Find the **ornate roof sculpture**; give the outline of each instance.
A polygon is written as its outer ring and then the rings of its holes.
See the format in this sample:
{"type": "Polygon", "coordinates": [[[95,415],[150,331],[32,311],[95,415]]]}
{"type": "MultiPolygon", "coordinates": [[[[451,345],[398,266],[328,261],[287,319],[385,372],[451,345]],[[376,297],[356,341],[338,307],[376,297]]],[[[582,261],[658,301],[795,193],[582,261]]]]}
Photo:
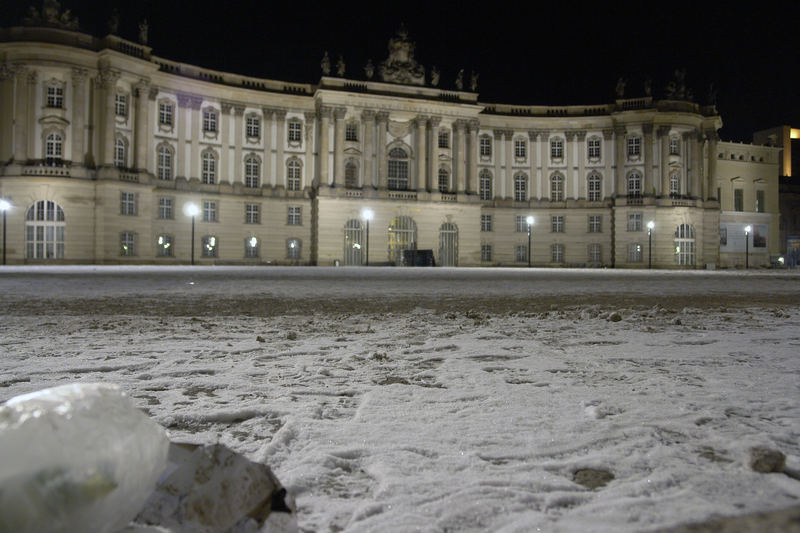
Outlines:
{"type": "Polygon", "coordinates": [[[416,85],[425,85],[425,70],[423,66],[418,64],[414,58],[415,43],[408,39],[408,32],[402,24],[397,32],[397,36],[390,39],[388,44],[389,52],[389,57],[379,65],[379,74],[382,81],[393,83],[416,85]]]}
{"type": "Polygon", "coordinates": [[[78,17],[72,15],[69,9],[61,11],[61,6],[59,0],[44,0],[40,11],[33,7],[30,7],[28,13],[23,22],[27,26],[44,26],[76,31],[79,29],[78,17]]]}

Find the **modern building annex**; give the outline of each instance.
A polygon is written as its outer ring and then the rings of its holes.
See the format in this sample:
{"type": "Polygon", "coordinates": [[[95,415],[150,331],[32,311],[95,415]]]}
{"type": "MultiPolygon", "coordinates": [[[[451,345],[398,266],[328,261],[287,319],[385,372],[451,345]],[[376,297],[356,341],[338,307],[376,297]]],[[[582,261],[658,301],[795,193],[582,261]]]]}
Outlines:
{"type": "Polygon", "coordinates": [[[8,263],[303,264],[328,265],[403,264],[406,250],[432,250],[436,264],[448,266],[591,266],[693,268],[769,265],[778,253],[778,148],[720,142],[717,132],[722,122],[713,102],[693,103],[680,75],[657,97],[648,85],[641,96],[628,97],[621,83],[614,103],[560,107],[510,105],[480,102],[476,77],[458,76],[452,90],[440,88],[439,73],[416,62],[413,43],[402,28],[389,42],[389,57],[350,79],[342,61],[334,66],[325,54],[320,81],[314,85],[248,77],[175,62],[153,55],[144,29],[138,44],[112,34],[99,38],[79,32],[73,20],[55,8],[38,13],[22,26],[0,29],[0,197],[8,201],[8,263]]]}

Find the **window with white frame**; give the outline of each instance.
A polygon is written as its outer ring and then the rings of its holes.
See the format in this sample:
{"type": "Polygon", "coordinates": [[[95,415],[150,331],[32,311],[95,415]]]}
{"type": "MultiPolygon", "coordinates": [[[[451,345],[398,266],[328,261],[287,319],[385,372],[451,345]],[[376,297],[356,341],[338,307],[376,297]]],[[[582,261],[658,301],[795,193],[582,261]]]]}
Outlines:
{"type": "Polygon", "coordinates": [[[670,196],[676,197],[680,195],[680,182],[678,172],[674,172],[670,174],[669,182],[670,196]]]}
{"type": "Polygon", "coordinates": [[[260,186],[260,161],[258,157],[254,155],[250,155],[245,160],[245,186],[249,188],[256,188],[260,186]]]}
{"type": "Polygon", "coordinates": [[[287,190],[294,191],[299,191],[301,182],[302,170],[302,166],[299,160],[292,158],[287,163],[287,174],[286,178],[287,182],[287,190]]]}
{"type": "Polygon", "coordinates": [[[216,110],[212,108],[207,109],[203,110],[203,131],[207,133],[217,133],[218,114],[216,110]]]}
{"type": "Polygon", "coordinates": [[[564,143],[563,139],[559,138],[554,138],[550,140],[550,147],[551,159],[563,159],[564,155],[564,143]]]}
{"type": "Polygon", "coordinates": [[[564,232],[564,215],[552,215],[551,218],[551,231],[555,233],[560,233],[564,232]]]}
{"type": "Polygon", "coordinates": [[[45,139],[45,159],[48,164],[60,164],[61,162],[63,150],[63,136],[57,132],[50,132],[45,139]]]}
{"type": "Polygon", "coordinates": [[[527,216],[525,215],[515,215],[515,232],[523,232],[527,233],[528,229],[527,216]]]}
{"type": "Polygon", "coordinates": [[[359,124],[356,122],[348,122],[345,127],[345,141],[350,142],[358,142],[359,135],[359,124]]]}
{"type": "Polygon", "coordinates": [[[217,203],[214,201],[203,201],[203,216],[202,220],[205,222],[217,222],[217,203]]]}
{"type": "Polygon", "coordinates": [[[588,263],[601,263],[602,261],[601,244],[594,243],[589,245],[588,252],[588,263]]]}
{"type": "Polygon", "coordinates": [[[123,215],[137,215],[137,194],[132,192],[124,192],[124,191],[120,193],[120,213],[123,215]]]}
{"type": "Polygon", "coordinates": [[[254,114],[249,114],[246,118],[246,135],[248,139],[252,140],[256,140],[260,138],[261,121],[260,117],[254,114]]]}
{"type": "Polygon", "coordinates": [[[671,136],[669,144],[669,149],[670,155],[680,155],[680,140],[678,136],[671,136]]]}
{"type": "Polygon", "coordinates": [[[438,172],[438,188],[441,193],[448,193],[450,190],[450,176],[449,171],[445,168],[440,168],[438,172]]]}
{"type": "Polygon", "coordinates": [[[492,142],[491,138],[487,135],[482,135],[479,139],[479,155],[482,157],[487,158],[491,157],[492,153],[492,142]]]}
{"type": "Polygon", "coordinates": [[[588,233],[601,233],[602,229],[601,227],[602,215],[588,215],[588,233]]]}
{"type": "Polygon", "coordinates": [[[166,234],[162,234],[157,237],[156,248],[157,252],[157,256],[162,257],[171,257],[173,254],[173,240],[172,236],[166,234]]]}
{"type": "Polygon", "coordinates": [[[693,226],[689,224],[680,224],[676,229],[674,237],[675,259],[675,264],[683,266],[691,266],[695,264],[695,231],[693,226]]]}
{"type": "Polygon", "coordinates": [[[259,258],[259,240],[254,236],[245,239],[245,258],[259,258]]]}
{"type": "Polygon", "coordinates": [[[117,137],[115,141],[114,154],[114,166],[118,168],[127,168],[127,143],[125,139],[121,137],[117,137]]]}
{"type": "Polygon", "coordinates": [[[590,201],[601,201],[602,197],[601,188],[602,179],[600,174],[594,171],[590,173],[587,179],[588,199],[590,201]]]}
{"type": "Polygon", "coordinates": [[[630,213],[628,215],[627,231],[631,232],[638,231],[642,231],[642,213],[638,212],[630,213]]]}
{"type": "Polygon", "coordinates": [[[564,245],[559,243],[551,245],[551,261],[554,263],[562,263],[564,260],[564,245]]]}
{"type": "Polygon", "coordinates": [[[641,197],[642,193],[642,182],[641,175],[637,172],[633,172],[628,176],[627,183],[627,190],[629,198],[637,198],[641,197]]]}
{"type": "Polygon", "coordinates": [[[515,245],[515,261],[519,263],[527,262],[528,256],[528,248],[526,244],[515,245]]]}
{"type": "Polygon", "coordinates": [[[66,225],[64,211],[59,205],[52,201],[39,200],[33,203],[26,212],[25,233],[25,259],[63,259],[65,255],[65,229],[66,225]]]}
{"type": "Polygon", "coordinates": [[[551,186],[551,191],[550,197],[551,201],[564,201],[564,179],[562,175],[558,174],[554,174],[551,178],[550,182],[551,186]]]}
{"type": "Polygon", "coordinates": [[[215,152],[211,150],[207,150],[203,152],[202,159],[202,184],[213,184],[216,182],[217,166],[217,157],[215,152]]]}
{"type": "Polygon", "coordinates": [[[492,214],[481,214],[481,232],[492,232],[492,214]]]}
{"type": "Polygon", "coordinates": [[[586,142],[587,142],[587,152],[589,160],[598,161],[601,157],[601,141],[599,137],[589,137],[586,142]]]}
{"type": "Polygon", "coordinates": [[[128,231],[124,231],[120,233],[120,256],[132,256],[136,255],[135,242],[135,233],[128,231]]]}
{"type": "Polygon", "coordinates": [[[249,204],[245,204],[245,223],[250,224],[260,224],[260,204],[251,204],[247,203],[249,204]]]}
{"type": "Polygon", "coordinates": [[[492,174],[487,170],[485,169],[480,172],[479,179],[479,190],[480,200],[485,201],[492,200],[493,196],[492,189],[493,189],[492,182],[492,174]]]}
{"type": "Polygon", "coordinates": [[[287,135],[287,139],[290,144],[296,144],[301,142],[302,138],[302,122],[297,119],[293,119],[288,122],[287,135]]]}
{"type": "Polygon", "coordinates": [[[409,185],[408,168],[408,155],[402,148],[393,148],[388,155],[388,188],[391,190],[407,190],[409,185]]]}
{"type": "Polygon", "coordinates": [[[218,249],[218,239],[212,235],[203,236],[201,240],[201,253],[203,257],[213,258],[217,257],[218,249]]]}
{"type": "Polygon", "coordinates": [[[46,85],[46,107],[53,108],[64,108],[64,86],[59,82],[53,82],[46,85]]]}
{"type": "Polygon", "coordinates": [[[638,243],[632,243],[628,245],[628,262],[633,263],[637,263],[642,261],[642,245],[638,243]]]}
{"type": "Polygon", "coordinates": [[[641,138],[638,136],[631,136],[627,138],[627,155],[630,157],[637,157],[641,155],[641,138]]]}
{"type": "Polygon", "coordinates": [[[527,176],[523,173],[519,173],[514,176],[514,200],[520,202],[524,202],[528,200],[527,196],[528,192],[528,180],[527,176]]]}
{"type": "Polygon", "coordinates": [[[492,260],[492,245],[483,243],[481,246],[481,262],[488,262],[492,260]]]}
{"type": "Polygon", "coordinates": [[[158,201],[158,219],[173,219],[173,198],[169,197],[160,197],[158,201]]]}
{"type": "Polygon", "coordinates": [[[301,241],[298,239],[289,239],[287,242],[287,259],[298,260],[301,258],[301,241]]]}
{"type": "Polygon", "coordinates": [[[287,212],[287,225],[302,225],[301,208],[300,206],[289,206],[287,212]]]}
{"type": "Polygon", "coordinates": [[[359,183],[358,166],[355,160],[348,160],[345,165],[345,188],[350,189],[355,189],[359,187],[359,183]]]}
{"type": "Polygon", "coordinates": [[[172,126],[174,118],[174,104],[170,101],[161,101],[158,108],[159,110],[159,124],[163,126],[172,126]]]}
{"type": "Polygon", "coordinates": [[[164,144],[160,144],[157,149],[157,175],[159,180],[171,180],[173,175],[173,149],[168,145],[164,144]]]}
{"type": "Polygon", "coordinates": [[[514,148],[515,158],[520,159],[527,159],[527,141],[522,138],[517,138],[514,142],[514,148]]]}
{"type": "Polygon", "coordinates": [[[127,117],[128,113],[128,95],[123,93],[115,93],[115,115],[121,117],[127,117]]]}
{"type": "Polygon", "coordinates": [[[438,148],[449,149],[450,147],[450,133],[448,129],[441,128],[438,133],[438,148]]]}

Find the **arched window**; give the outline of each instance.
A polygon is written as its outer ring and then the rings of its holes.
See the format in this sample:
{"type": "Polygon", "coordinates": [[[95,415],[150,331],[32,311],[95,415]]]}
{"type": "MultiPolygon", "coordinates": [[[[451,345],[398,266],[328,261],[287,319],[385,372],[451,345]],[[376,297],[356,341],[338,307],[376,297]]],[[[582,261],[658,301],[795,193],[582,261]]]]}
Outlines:
{"type": "Polygon", "coordinates": [[[287,190],[295,191],[299,191],[300,189],[302,173],[302,165],[298,159],[290,159],[287,163],[287,182],[286,186],[287,190]]]}
{"type": "Polygon", "coordinates": [[[642,193],[642,186],[641,175],[637,172],[633,172],[628,176],[627,183],[627,193],[629,198],[637,198],[641,197],[642,193]]]}
{"type": "Polygon", "coordinates": [[[479,179],[479,189],[480,199],[483,201],[488,201],[493,199],[493,184],[492,175],[490,171],[485,169],[480,172],[479,179]]]}
{"type": "Polygon", "coordinates": [[[114,156],[114,166],[118,168],[127,168],[127,143],[125,139],[121,137],[117,137],[115,141],[114,156]]]}
{"type": "Polygon", "coordinates": [[[58,165],[62,164],[63,144],[63,136],[57,132],[52,132],[47,135],[45,139],[45,163],[49,165],[58,165]]]}
{"type": "Polygon", "coordinates": [[[164,144],[160,144],[157,149],[157,175],[160,180],[171,180],[173,175],[172,165],[173,159],[173,152],[171,146],[164,144]]]}
{"type": "Polygon", "coordinates": [[[670,196],[674,197],[678,197],[680,194],[680,185],[679,176],[677,172],[670,173],[669,184],[669,188],[670,196]]]}
{"type": "Polygon", "coordinates": [[[355,189],[359,187],[358,166],[356,162],[352,160],[348,160],[345,166],[344,173],[345,171],[345,187],[349,189],[355,189]]]}
{"type": "Polygon", "coordinates": [[[63,209],[53,201],[40,200],[31,205],[26,212],[26,259],[63,259],[65,242],[65,217],[63,209]]]}
{"type": "Polygon", "coordinates": [[[408,170],[408,155],[402,148],[393,148],[388,155],[388,188],[391,190],[407,190],[409,185],[408,170]]]}
{"type": "Polygon", "coordinates": [[[344,230],[344,265],[361,265],[363,254],[363,233],[361,220],[356,219],[350,219],[345,223],[344,230]]]}
{"type": "Polygon", "coordinates": [[[441,193],[446,193],[451,190],[450,183],[450,174],[447,168],[441,167],[438,172],[438,188],[441,193]]]}
{"type": "Polygon", "coordinates": [[[456,225],[447,221],[440,226],[439,262],[441,266],[457,266],[458,258],[458,229],[456,225]]]}
{"type": "Polygon", "coordinates": [[[217,158],[215,153],[211,150],[206,150],[202,156],[202,184],[213,184],[216,182],[217,166],[217,158]]]}
{"type": "Polygon", "coordinates": [[[247,187],[256,188],[260,186],[260,162],[257,156],[251,155],[245,159],[245,186],[247,187]]]}
{"type": "Polygon", "coordinates": [[[550,196],[551,201],[564,201],[564,179],[562,175],[558,174],[554,174],[551,178],[550,183],[551,187],[550,196]]]}
{"type": "Polygon", "coordinates": [[[403,252],[406,250],[416,250],[417,234],[417,228],[416,224],[412,218],[405,216],[400,216],[393,219],[388,229],[388,258],[396,265],[403,265],[403,252]]]}
{"type": "Polygon", "coordinates": [[[523,173],[519,173],[514,176],[514,200],[520,202],[524,202],[528,200],[527,196],[528,190],[528,180],[527,176],[523,173]]]}
{"type": "Polygon", "coordinates": [[[680,224],[677,228],[674,235],[675,253],[675,264],[685,266],[693,266],[695,263],[695,231],[692,225],[688,224],[680,224]]]}
{"type": "Polygon", "coordinates": [[[594,171],[589,174],[587,181],[588,201],[600,201],[602,197],[601,187],[602,179],[600,174],[594,171]]]}

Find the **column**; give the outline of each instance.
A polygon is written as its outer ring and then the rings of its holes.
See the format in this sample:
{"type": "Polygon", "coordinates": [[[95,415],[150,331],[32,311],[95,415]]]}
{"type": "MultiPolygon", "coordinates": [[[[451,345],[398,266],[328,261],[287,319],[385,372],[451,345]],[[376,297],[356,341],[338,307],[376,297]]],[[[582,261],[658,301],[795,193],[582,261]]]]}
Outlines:
{"type": "Polygon", "coordinates": [[[702,199],[703,178],[702,171],[701,132],[699,130],[695,130],[690,133],[689,141],[692,164],[692,180],[691,195],[693,198],[702,199]]]}
{"type": "Polygon", "coordinates": [[[717,197],[716,186],[717,160],[718,162],[717,144],[719,137],[716,130],[710,129],[705,131],[709,142],[708,157],[708,175],[707,198],[714,198],[718,201],[722,200],[717,197]]]}
{"type": "Polygon", "coordinates": [[[438,132],[439,126],[441,122],[441,117],[434,116],[428,119],[427,124],[428,150],[428,167],[426,185],[427,191],[434,191],[438,190],[438,155],[439,157],[438,132]]]}
{"type": "Polygon", "coordinates": [[[502,170],[502,156],[501,152],[502,144],[502,130],[493,130],[492,149],[492,156],[494,160],[494,191],[493,191],[495,198],[503,199],[508,198],[506,182],[502,170]]]}
{"type": "Polygon", "coordinates": [[[682,142],[681,153],[682,165],[685,170],[684,174],[685,186],[683,189],[683,193],[689,197],[693,196],[692,191],[694,187],[695,178],[691,155],[692,133],[688,132],[684,132],[681,136],[682,142]]]}
{"type": "Polygon", "coordinates": [[[363,110],[361,117],[364,128],[363,160],[362,179],[362,186],[365,187],[375,187],[374,174],[374,156],[373,151],[374,143],[375,111],[371,110],[363,110]]]}
{"type": "Polygon", "coordinates": [[[273,138],[272,134],[273,110],[264,106],[262,109],[263,117],[263,125],[262,129],[264,141],[263,185],[269,185],[274,188],[276,184],[275,177],[276,174],[274,169],[275,159],[273,153],[273,138]]]}
{"type": "MultiPolygon", "coordinates": [[[[234,183],[243,184],[243,158],[242,149],[244,128],[243,117],[245,106],[241,105],[233,105],[234,115],[234,171],[233,178],[228,177],[228,181],[234,183]]],[[[223,138],[223,148],[226,141],[223,138]]]]}
{"type": "MultiPolygon", "coordinates": [[[[81,68],[72,68],[72,128],[71,139],[72,153],[70,158],[74,164],[85,165],[85,160],[84,140],[85,134],[85,106],[89,99],[86,93],[86,81],[88,78],[88,70],[81,68]]],[[[138,112],[137,111],[136,124],[138,127],[139,119],[138,112]]]]}
{"type": "Polygon", "coordinates": [[[575,132],[568,129],[565,133],[564,160],[566,165],[565,172],[565,182],[564,199],[567,200],[570,196],[570,192],[574,198],[577,198],[577,180],[575,176],[574,165],[574,158],[575,150],[573,144],[575,137],[575,132]]]}
{"type": "Polygon", "coordinates": [[[221,102],[220,125],[221,146],[220,161],[220,183],[224,179],[229,183],[234,183],[233,175],[230,171],[230,114],[234,104],[226,102],[221,102]]]}
{"type": "MultiPolygon", "coordinates": [[[[158,87],[151,86],[148,92],[148,124],[149,122],[149,118],[152,118],[154,110],[157,114],[157,109],[156,100],[159,93],[158,87]]],[[[156,161],[155,163],[156,154],[155,149],[151,147],[152,148],[146,149],[146,168],[156,170],[156,161]]],[[[151,137],[152,133],[148,126],[149,131],[147,133],[148,137],[150,138],[151,146],[155,144],[155,140],[151,137]]],[[[158,119],[156,116],[155,123],[156,125],[158,123],[158,119]]]]}
{"type": "Polygon", "coordinates": [[[508,190],[512,192],[508,195],[513,197],[514,186],[513,177],[513,168],[514,156],[512,143],[513,141],[513,130],[503,130],[504,141],[503,146],[504,150],[505,180],[508,190]]]}
{"type": "Polygon", "coordinates": [[[548,130],[541,130],[537,132],[538,136],[539,162],[537,169],[540,181],[539,187],[540,199],[550,198],[550,188],[548,168],[549,132],[548,130]]]}
{"type": "Polygon", "coordinates": [[[670,192],[669,181],[669,167],[668,163],[669,159],[669,143],[671,126],[660,126],[657,131],[657,135],[660,141],[660,166],[661,188],[661,197],[665,198],[669,196],[670,192]]]}
{"type": "Polygon", "coordinates": [[[97,80],[97,85],[102,91],[101,103],[102,113],[102,142],[101,157],[102,165],[112,167],[114,164],[114,149],[116,128],[115,119],[115,103],[116,83],[120,76],[120,72],[110,69],[104,69],[100,71],[97,80]]]}
{"type": "Polygon", "coordinates": [[[583,198],[588,199],[586,172],[585,165],[586,159],[586,130],[576,132],[577,181],[577,185],[575,195],[575,199],[583,198]]]}
{"type": "Polygon", "coordinates": [[[410,185],[409,189],[416,189],[421,192],[425,192],[427,183],[426,172],[426,126],[428,117],[424,115],[418,115],[413,121],[415,128],[414,134],[416,142],[416,160],[415,158],[416,166],[415,173],[416,187],[410,185]]]}
{"type": "Polygon", "coordinates": [[[12,159],[13,153],[12,145],[13,115],[14,69],[4,62],[0,64],[0,161],[6,162],[12,159]]]}
{"type": "Polygon", "coordinates": [[[625,181],[625,142],[626,128],[623,126],[614,126],[615,158],[615,196],[626,196],[627,192],[627,187],[625,181]]]}
{"type": "MultiPolygon", "coordinates": [[[[201,178],[202,174],[202,170],[200,164],[199,141],[202,134],[202,126],[200,112],[200,108],[202,104],[201,98],[197,97],[191,97],[189,103],[191,110],[191,123],[189,133],[191,148],[191,154],[189,163],[187,167],[189,170],[189,176],[201,178]]],[[[217,173],[219,177],[219,168],[217,173]]]]}
{"type": "Polygon", "coordinates": [[[317,113],[320,119],[320,135],[319,133],[320,145],[318,150],[319,164],[319,172],[320,186],[330,186],[328,164],[329,166],[329,123],[331,115],[331,108],[320,106],[317,113]]]}
{"type": "MultiPolygon", "coordinates": [[[[36,158],[36,134],[37,94],[41,94],[40,87],[38,81],[38,72],[34,70],[29,70],[26,90],[27,94],[27,114],[25,119],[27,135],[26,139],[27,145],[26,151],[30,159],[36,158]]],[[[45,155],[42,152],[42,157],[45,155]]]]}
{"type": "MultiPolygon", "coordinates": [[[[27,160],[27,136],[28,132],[27,115],[28,93],[27,89],[28,79],[30,74],[24,66],[18,65],[15,69],[16,100],[15,107],[16,111],[14,120],[13,158],[16,163],[24,165],[27,160]]],[[[34,84],[36,80],[36,74],[33,70],[34,84]]]]}
{"type": "Polygon", "coordinates": [[[177,95],[178,105],[175,111],[175,118],[178,128],[178,142],[176,152],[177,165],[176,176],[186,179],[190,177],[186,159],[186,121],[185,110],[189,105],[189,99],[186,95],[177,95]]]}
{"type": "Polygon", "coordinates": [[[344,148],[345,126],[344,118],[346,114],[346,108],[342,107],[338,107],[333,110],[335,123],[334,126],[334,166],[333,187],[344,187],[344,148]]]}
{"type": "Polygon", "coordinates": [[[456,191],[459,194],[464,194],[466,190],[466,175],[465,171],[466,155],[465,129],[466,121],[462,119],[459,119],[454,122],[453,128],[455,156],[454,159],[454,168],[456,191]]]}
{"type": "Polygon", "coordinates": [[[304,168],[305,170],[302,174],[302,180],[301,189],[304,189],[306,185],[317,186],[319,185],[316,180],[317,176],[313,172],[315,168],[314,163],[315,162],[314,155],[314,129],[316,122],[316,112],[304,112],[305,121],[304,125],[305,143],[306,148],[304,168]]]}
{"type": "Polygon", "coordinates": [[[468,132],[469,136],[468,140],[467,157],[467,185],[466,189],[469,194],[479,194],[477,166],[478,160],[478,133],[480,125],[477,119],[469,120],[468,127],[468,132]]]}
{"type": "Polygon", "coordinates": [[[653,171],[652,167],[653,161],[653,124],[642,124],[643,134],[643,145],[644,171],[642,193],[643,196],[655,196],[654,190],[653,171]]]}
{"type": "Polygon", "coordinates": [[[278,187],[286,187],[286,164],[284,160],[284,147],[286,143],[285,124],[286,110],[277,108],[274,112],[274,120],[276,123],[276,131],[275,138],[276,152],[275,173],[274,180],[278,187]]]}
{"type": "Polygon", "coordinates": [[[388,186],[388,167],[386,155],[386,146],[388,122],[389,118],[389,113],[385,111],[377,112],[376,118],[377,124],[377,161],[376,166],[378,173],[378,187],[385,190],[388,186]]]}

